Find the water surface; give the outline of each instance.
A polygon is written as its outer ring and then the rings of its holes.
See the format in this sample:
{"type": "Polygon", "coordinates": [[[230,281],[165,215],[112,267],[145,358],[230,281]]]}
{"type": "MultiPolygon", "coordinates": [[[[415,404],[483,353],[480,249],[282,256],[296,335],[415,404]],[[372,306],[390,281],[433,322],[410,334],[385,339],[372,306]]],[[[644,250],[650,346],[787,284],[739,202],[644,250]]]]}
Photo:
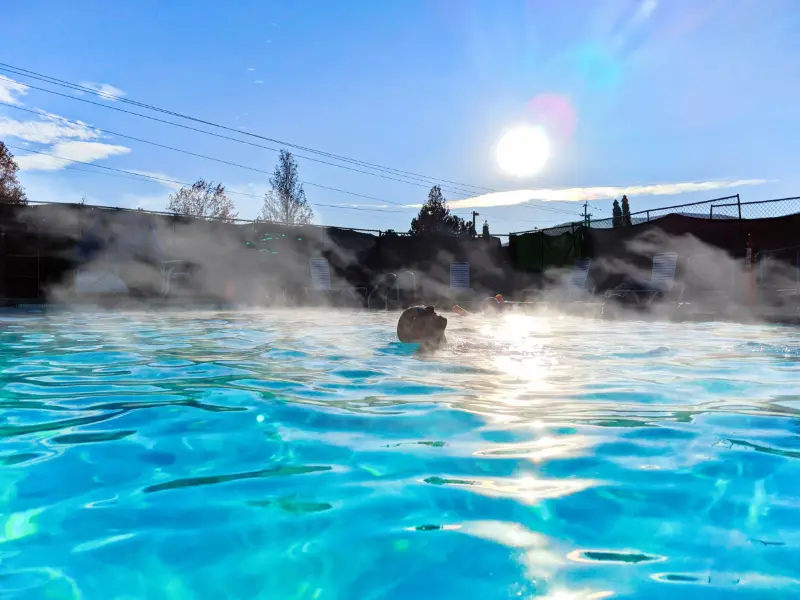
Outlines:
{"type": "Polygon", "coordinates": [[[611,322],[509,315],[491,322],[452,318],[447,349],[426,356],[394,341],[395,314],[252,312],[221,313],[6,315],[0,323],[0,598],[51,599],[322,599],[493,598],[800,598],[800,337],[794,327],[611,322]]]}

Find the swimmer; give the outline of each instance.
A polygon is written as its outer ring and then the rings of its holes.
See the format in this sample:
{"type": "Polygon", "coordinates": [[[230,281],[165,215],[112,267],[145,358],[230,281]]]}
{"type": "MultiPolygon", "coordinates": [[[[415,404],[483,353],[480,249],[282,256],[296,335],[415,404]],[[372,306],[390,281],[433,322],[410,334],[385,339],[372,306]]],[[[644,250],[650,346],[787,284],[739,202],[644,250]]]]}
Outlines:
{"type": "Polygon", "coordinates": [[[409,308],[402,313],[397,324],[397,335],[399,340],[404,343],[419,343],[423,349],[435,349],[446,342],[445,331],[447,324],[446,318],[436,313],[434,306],[416,306],[409,308]]]}
{"type": "MultiPolygon", "coordinates": [[[[479,306],[483,314],[499,313],[504,311],[505,307],[502,294],[498,294],[493,297],[487,298],[480,302],[479,306]]],[[[461,316],[472,316],[473,314],[462,307],[458,305],[453,305],[453,312],[461,316]]]]}

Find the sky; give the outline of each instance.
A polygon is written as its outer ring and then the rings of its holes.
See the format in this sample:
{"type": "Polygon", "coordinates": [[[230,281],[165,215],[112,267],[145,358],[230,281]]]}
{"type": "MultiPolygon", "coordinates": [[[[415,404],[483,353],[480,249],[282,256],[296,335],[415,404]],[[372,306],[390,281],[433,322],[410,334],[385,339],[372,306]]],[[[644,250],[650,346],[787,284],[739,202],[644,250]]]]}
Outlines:
{"type": "Polygon", "coordinates": [[[262,1],[170,3],[142,0],[52,2],[27,0],[3,8],[0,78],[0,137],[15,154],[29,199],[165,210],[170,192],[201,177],[227,186],[242,218],[256,218],[280,145],[250,134],[400,171],[387,172],[292,147],[318,224],[405,231],[433,182],[439,182],[455,213],[469,219],[473,210],[498,234],[580,220],[586,200],[595,219],[611,216],[611,201],[627,192],[632,212],[740,193],[743,202],[799,195],[800,95],[800,2],[793,0],[547,0],[262,1]],[[507,175],[496,162],[496,145],[503,134],[521,124],[541,127],[550,141],[550,157],[538,173],[522,177],[507,175]],[[97,90],[101,95],[74,91],[8,71],[8,65],[97,90]],[[230,127],[225,131],[123,103],[120,97],[230,127]],[[245,141],[240,143],[127,114],[114,108],[146,114],[245,141]],[[169,181],[146,180],[108,169],[139,173],[169,181]],[[188,155],[163,145],[216,159],[188,155]]]}

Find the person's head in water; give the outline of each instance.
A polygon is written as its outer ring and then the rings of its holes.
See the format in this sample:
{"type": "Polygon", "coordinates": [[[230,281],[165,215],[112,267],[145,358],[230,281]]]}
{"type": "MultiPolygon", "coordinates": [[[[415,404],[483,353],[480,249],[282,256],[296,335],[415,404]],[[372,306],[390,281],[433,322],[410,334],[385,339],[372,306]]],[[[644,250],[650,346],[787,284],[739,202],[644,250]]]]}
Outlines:
{"type": "Polygon", "coordinates": [[[417,306],[406,309],[399,318],[397,326],[397,335],[399,340],[404,343],[418,343],[427,347],[439,345],[445,341],[445,331],[447,324],[447,319],[436,313],[433,306],[417,306]]]}

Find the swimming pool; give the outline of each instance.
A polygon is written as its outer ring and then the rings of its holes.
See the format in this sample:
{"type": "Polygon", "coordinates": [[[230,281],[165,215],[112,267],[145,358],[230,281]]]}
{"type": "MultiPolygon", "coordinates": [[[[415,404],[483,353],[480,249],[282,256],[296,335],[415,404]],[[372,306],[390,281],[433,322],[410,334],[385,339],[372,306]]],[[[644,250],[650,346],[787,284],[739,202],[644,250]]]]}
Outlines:
{"type": "Polygon", "coordinates": [[[800,394],[800,334],[792,327],[618,322],[508,315],[492,322],[450,318],[448,349],[421,356],[394,342],[396,313],[251,312],[0,316],[0,433],[0,597],[34,599],[281,599],[532,598],[797,598],[800,593],[800,394]]]}

